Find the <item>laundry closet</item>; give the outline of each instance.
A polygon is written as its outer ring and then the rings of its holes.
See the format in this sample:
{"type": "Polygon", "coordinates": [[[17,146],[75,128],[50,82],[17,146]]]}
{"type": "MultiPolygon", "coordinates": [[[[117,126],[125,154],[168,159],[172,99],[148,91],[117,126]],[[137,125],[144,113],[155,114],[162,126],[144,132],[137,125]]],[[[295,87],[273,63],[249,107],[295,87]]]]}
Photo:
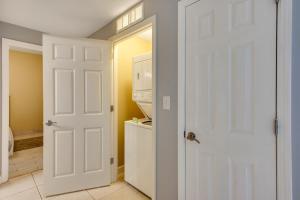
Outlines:
{"type": "Polygon", "coordinates": [[[149,54],[137,56],[133,58],[133,76],[132,99],[138,106],[144,115],[144,118],[130,120],[125,122],[125,181],[126,181],[142,191],[148,196],[152,196],[153,166],[153,146],[152,121],[152,56],[150,52],[149,54]]]}
{"type": "Polygon", "coordinates": [[[117,86],[116,96],[117,100],[117,105],[115,105],[118,125],[113,127],[117,128],[118,142],[118,164],[119,178],[124,180],[129,184],[151,198],[153,197],[154,175],[154,136],[152,126],[153,108],[152,104],[153,96],[152,44],[152,28],[142,31],[122,41],[115,46],[114,70],[115,78],[114,82],[117,86]]]}

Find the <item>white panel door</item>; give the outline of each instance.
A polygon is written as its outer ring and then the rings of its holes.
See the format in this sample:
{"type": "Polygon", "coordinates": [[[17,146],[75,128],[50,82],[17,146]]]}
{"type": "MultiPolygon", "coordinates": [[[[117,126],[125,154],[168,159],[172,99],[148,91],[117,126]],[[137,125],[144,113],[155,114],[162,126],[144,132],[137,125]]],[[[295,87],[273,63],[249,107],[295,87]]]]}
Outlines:
{"type": "Polygon", "coordinates": [[[73,39],[61,38],[44,35],[43,40],[44,80],[44,119],[45,123],[44,130],[44,173],[45,191],[46,195],[51,195],[107,185],[109,185],[111,180],[110,173],[110,129],[109,125],[110,113],[110,65],[111,43],[107,41],[103,41],[83,39],[73,39]]]}
{"type": "Polygon", "coordinates": [[[275,116],[275,84],[276,56],[275,52],[276,32],[276,6],[274,0],[202,0],[192,2],[185,10],[186,34],[186,106],[186,134],[191,136],[192,131],[200,142],[186,140],[186,200],[276,200],[276,140],[273,131],[273,120],[275,116]]]}

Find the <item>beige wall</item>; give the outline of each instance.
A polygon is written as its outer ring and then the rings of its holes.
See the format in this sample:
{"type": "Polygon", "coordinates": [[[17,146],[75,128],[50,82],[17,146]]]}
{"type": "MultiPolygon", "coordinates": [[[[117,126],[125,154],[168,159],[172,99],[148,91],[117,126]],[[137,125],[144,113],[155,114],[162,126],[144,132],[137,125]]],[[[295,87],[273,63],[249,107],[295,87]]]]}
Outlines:
{"type": "Polygon", "coordinates": [[[42,78],[42,55],[27,53],[16,51],[10,51],[9,57],[10,67],[10,125],[14,133],[18,133],[26,131],[41,131],[43,128],[43,99],[42,89],[43,85],[42,78]]]}
{"type": "Polygon", "coordinates": [[[121,42],[117,45],[117,49],[118,83],[118,135],[119,133],[118,141],[118,162],[119,166],[124,165],[124,121],[132,119],[134,117],[143,118],[143,115],[137,106],[135,102],[132,101],[132,59],[134,56],[142,54],[151,51],[151,42],[141,39],[137,37],[134,37],[121,42]]]}

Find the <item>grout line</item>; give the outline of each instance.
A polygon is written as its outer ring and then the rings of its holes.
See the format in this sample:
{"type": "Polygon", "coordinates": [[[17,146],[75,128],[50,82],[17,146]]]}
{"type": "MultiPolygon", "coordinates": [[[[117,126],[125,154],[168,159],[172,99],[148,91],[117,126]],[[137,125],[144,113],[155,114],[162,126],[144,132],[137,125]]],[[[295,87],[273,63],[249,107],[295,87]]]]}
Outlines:
{"type": "Polygon", "coordinates": [[[4,200],[13,196],[18,195],[18,194],[32,189],[36,187],[30,187],[32,188],[28,188],[24,190],[19,191],[15,193],[13,193],[9,195],[2,197],[4,198],[0,197],[0,200],[4,200]]]}
{"type": "Polygon", "coordinates": [[[18,194],[32,189],[36,187],[32,187],[30,188],[24,189],[14,193],[4,196],[4,198],[2,199],[2,196],[0,200],[6,200],[4,199],[14,196],[18,194]]]}
{"type": "Polygon", "coordinates": [[[88,194],[93,200],[96,200],[96,198],[95,198],[90,194],[88,190],[85,190],[88,194]]]}
{"type": "MultiPolygon", "coordinates": [[[[127,185],[122,186],[114,191],[110,193],[106,194],[99,199],[97,199],[93,198],[93,196],[88,192],[90,191],[86,190],[92,197],[93,199],[94,200],[100,200],[106,198],[106,197],[111,195],[115,193],[120,191],[121,190],[128,185],[127,184],[127,183],[123,181],[121,182],[123,182],[127,185]]],[[[112,185],[113,184],[114,184],[113,182],[110,186],[105,186],[107,187],[111,187],[112,185]]],[[[95,188],[93,189],[97,189],[99,188],[95,188]]],[[[98,187],[101,188],[103,187],[98,187]]]]}
{"type": "Polygon", "coordinates": [[[30,173],[32,178],[34,182],[36,187],[37,187],[37,184],[34,178],[34,177],[33,173],[30,173]]]}
{"type": "Polygon", "coordinates": [[[40,191],[39,190],[38,186],[34,178],[34,176],[32,172],[31,175],[35,184],[37,190],[39,194],[41,200],[43,199],[40,191]]]}
{"type": "MultiPolygon", "coordinates": [[[[20,191],[12,193],[13,194],[7,195],[2,199],[2,198],[1,196],[1,200],[5,200],[5,199],[13,196],[18,194],[32,189],[36,187],[34,186],[29,188],[28,188],[20,190],[20,191]]],[[[31,175],[31,177],[33,180],[34,182],[34,178],[33,178],[31,173],[27,174],[16,177],[13,178],[8,180],[6,183],[7,184],[15,184],[13,183],[15,180],[12,181],[12,179],[17,178],[24,176],[24,177],[27,176],[31,175]]]]}

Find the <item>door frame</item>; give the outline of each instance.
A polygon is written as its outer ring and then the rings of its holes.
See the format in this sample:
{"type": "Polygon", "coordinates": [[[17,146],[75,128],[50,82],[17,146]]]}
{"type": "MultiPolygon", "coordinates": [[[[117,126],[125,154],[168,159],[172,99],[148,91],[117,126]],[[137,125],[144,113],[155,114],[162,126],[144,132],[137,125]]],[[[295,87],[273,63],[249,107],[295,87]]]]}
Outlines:
{"type": "MultiPolygon", "coordinates": [[[[277,137],[277,194],[278,200],[292,200],[292,167],[291,134],[291,80],[292,64],[291,60],[292,50],[292,0],[287,0],[285,1],[280,1],[278,8],[278,69],[277,82],[278,86],[277,90],[278,94],[278,106],[277,104],[279,123],[279,133],[277,137]]],[[[185,44],[186,40],[185,31],[185,13],[186,7],[200,0],[181,0],[178,4],[178,136],[178,200],[185,200],[186,193],[185,160],[185,140],[184,136],[185,126],[185,44]]]]}
{"type": "Polygon", "coordinates": [[[2,95],[1,99],[2,101],[1,107],[2,111],[2,127],[0,135],[1,141],[1,167],[0,184],[5,182],[8,180],[9,164],[8,142],[2,142],[4,141],[8,141],[9,135],[8,133],[9,129],[9,71],[10,73],[9,64],[9,51],[14,50],[42,55],[42,46],[10,39],[2,38],[2,95]]]}
{"type": "Polygon", "coordinates": [[[148,18],[109,38],[113,45],[113,53],[112,51],[113,58],[111,74],[112,87],[111,91],[111,103],[114,107],[111,118],[112,142],[112,158],[114,158],[114,162],[112,165],[112,181],[116,181],[118,177],[118,172],[123,169],[119,170],[118,165],[118,123],[117,125],[118,119],[118,104],[117,73],[117,66],[116,59],[114,59],[115,51],[115,45],[121,41],[127,39],[133,35],[148,28],[152,27],[152,86],[153,90],[152,99],[152,106],[153,104],[152,113],[152,121],[153,143],[153,176],[154,174],[153,181],[153,200],[156,200],[156,148],[157,118],[156,111],[157,103],[156,99],[157,95],[157,62],[156,58],[157,52],[156,45],[157,41],[156,32],[157,31],[156,24],[156,15],[148,18]]]}

